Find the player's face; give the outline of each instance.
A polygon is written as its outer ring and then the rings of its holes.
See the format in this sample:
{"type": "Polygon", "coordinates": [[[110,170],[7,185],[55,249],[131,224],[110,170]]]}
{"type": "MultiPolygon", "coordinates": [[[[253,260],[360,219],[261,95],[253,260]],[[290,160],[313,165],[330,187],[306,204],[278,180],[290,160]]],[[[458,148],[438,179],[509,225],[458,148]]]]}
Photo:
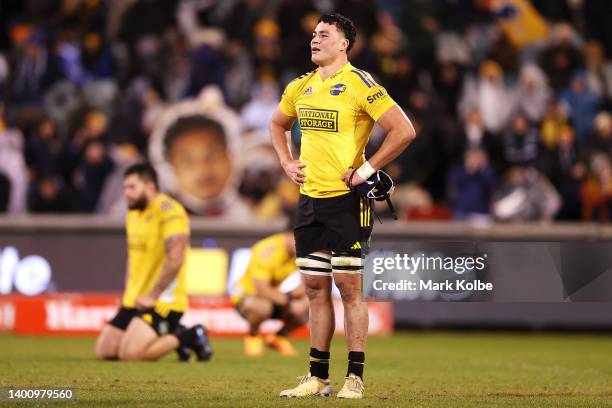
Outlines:
{"type": "Polygon", "coordinates": [[[313,33],[313,37],[311,41],[311,58],[312,62],[320,66],[333,62],[338,56],[338,55],[346,50],[348,46],[348,41],[342,32],[338,30],[335,25],[320,22],[316,27],[313,33]]]}
{"type": "Polygon", "coordinates": [[[179,189],[193,196],[203,200],[211,199],[219,196],[226,187],[232,171],[230,158],[226,148],[218,136],[211,131],[203,130],[196,130],[184,134],[176,139],[169,153],[169,160],[175,174],[179,189]]]}
{"type": "Polygon", "coordinates": [[[148,203],[146,192],[147,188],[147,183],[134,173],[124,178],[124,194],[129,210],[143,210],[147,207],[148,203]]]}

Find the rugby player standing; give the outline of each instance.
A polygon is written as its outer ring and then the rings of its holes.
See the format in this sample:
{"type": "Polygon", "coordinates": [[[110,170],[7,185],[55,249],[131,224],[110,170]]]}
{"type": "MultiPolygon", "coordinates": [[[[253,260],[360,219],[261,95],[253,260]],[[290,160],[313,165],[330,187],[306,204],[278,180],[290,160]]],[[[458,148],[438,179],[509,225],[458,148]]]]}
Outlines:
{"type": "Polygon", "coordinates": [[[340,292],[343,304],[348,352],[348,367],[344,385],[336,396],[342,398],[362,398],[364,393],[363,376],[368,320],[367,306],[362,298],[362,247],[368,243],[372,228],[370,201],[355,192],[352,188],[364,182],[400,154],[415,137],[414,128],[402,110],[372,76],[350,64],[347,55],[355,42],[356,28],[350,20],[340,14],[327,14],[320,17],[311,41],[311,59],[319,68],[297,78],[288,84],[270,124],[271,139],[284,171],[300,188],[301,195],[295,225],[296,263],[301,271],[310,306],[310,372],[303,376],[296,387],[280,392],[282,397],[300,397],[312,395],[330,396],[332,390],[328,374],[331,342],[335,325],[331,293],[332,276],[340,292]],[[376,153],[366,162],[365,149],[373,124],[378,123],[388,134],[376,153]],[[286,135],[297,117],[302,133],[300,160],[293,159],[286,135]]]}

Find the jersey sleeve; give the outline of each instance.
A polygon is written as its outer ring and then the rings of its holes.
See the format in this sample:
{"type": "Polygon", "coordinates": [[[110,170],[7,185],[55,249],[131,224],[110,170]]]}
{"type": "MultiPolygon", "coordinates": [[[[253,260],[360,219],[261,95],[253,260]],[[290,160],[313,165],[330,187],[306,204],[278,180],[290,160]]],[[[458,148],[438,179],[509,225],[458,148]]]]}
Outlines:
{"type": "Polygon", "coordinates": [[[287,85],[282,95],[279,105],[280,110],[287,116],[292,117],[296,117],[297,115],[295,108],[295,97],[296,81],[294,80],[287,85]]]}
{"type": "Polygon", "coordinates": [[[265,262],[261,262],[257,259],[253,259],[249,266],[249,274],[253,279],[257,279],[266,281],[270,281],[272,277],[269,269],[265,262]]]}
{"type": "Polygon", "coordinates": [[[169,200],[164,200],[160,202],[161,225],[162,229],[162,236],[164,240],[171,236],[181,234],[185,234],[189,235],[190,232],[189,219],[184,209],[179,205],[169,200]]]}
{"type": "Polygon", "coordinates": [[[396,105],[396,103],[390,96],[384,87],[376,83],[370,75],[363,71],[353,71],[357,77],[354,82],[358,83],[356,97],[358,106],[365,112],[376,122],[387,110],[396,105]]]}
{"type": "Polygon", "coordinates": [[[274,268],[278,266],[275,262],[277,258],[279,247],[276,242],[268,242],[263,245],[256,245],[253,249],[251,260],[249,264],[249,271],[251,278],[269,281],[273,278],[274,272],[274,268]]]}

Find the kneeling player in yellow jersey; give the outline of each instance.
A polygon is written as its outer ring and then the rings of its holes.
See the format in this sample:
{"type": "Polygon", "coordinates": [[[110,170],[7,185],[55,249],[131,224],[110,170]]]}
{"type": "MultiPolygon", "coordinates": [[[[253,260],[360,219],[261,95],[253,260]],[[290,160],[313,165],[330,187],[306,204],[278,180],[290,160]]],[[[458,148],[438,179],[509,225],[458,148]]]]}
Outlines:
{"type": "Polygon", "coordinates": [[[308,319],[308,303],[302,283],[287,293],[282,293],[280,285],[296,271],[295,260],[295,243],[292,231],[271,235],[253,245],[251,258],[245,273],[236,285],[236,292],[232,299],[238,311],[249,323],[249,334],[244,341],[244,351],[246,355],[255,356],[263,354],[264,344],[284,355],[291,356],[296,355],[296,351],[286,337],[296,328],[306,323],[308,319]],[[283,326],[279,332],[262,337],[258,334],[261,323],[268,319],[279,319],[283,321],[283,326]]]}
{"type": "Polygon", "coordinates": [[[206,329],[201,324],[188,329],[178,323],[188,304],[185,281],[184,257],[189,244],[190,227],[187,213],[181,205],[170,197],[158,192],[157,174],[149,164],[135,164],[126,170],[124,177],[124,193],[129,209],[126,219],[127,245],[128,249],[126,285],[120,308],[116,316],[104,327],[97,340],[95,348],[96,358],[103,360],[113,359],[128,360],[155,360],[176,349],[181,360],[188,360],[192,350],[199,361],[209,360],[212,354],[206,329]]]}

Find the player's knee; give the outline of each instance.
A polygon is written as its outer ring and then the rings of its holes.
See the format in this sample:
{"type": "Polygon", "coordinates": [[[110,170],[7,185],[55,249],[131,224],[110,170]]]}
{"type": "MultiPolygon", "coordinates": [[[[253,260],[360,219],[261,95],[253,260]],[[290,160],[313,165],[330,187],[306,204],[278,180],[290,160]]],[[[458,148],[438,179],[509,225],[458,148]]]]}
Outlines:
{"type": "Polygon", "coordinates": [[[361,287],[360,282],[353,282],[353,281],[337,279],[335,283],[340,293],[343,303],[358,303],[362,301],[361,287]]]}
{"type": "Polygon", "coordinates": [[[119,356],[119,360],[124,361],[139,361],[143,359],[142,355],[139,351],[135,350],[125,349],[121,350],[120,348],[118,358],[119,356]]]}
{"type": "Polygon", "coordinates": [[[243,300],[242,308],[242,312],[245,317],[248,321],[259,321],[264,319],[270,316],[272,312],[272,303],[263,299],[258,299],[254,297],[248,297],[243,300]]]}
{"type": "Polygon", "coordinates": [[[118,350],[121,337],[114,335],[105,327],[100,334],[97,339],[94,348],[94,355],[97,360],[110,360],[117,359],[118,350]]]}
{"type": "Polygon", "coordinates": [[[307,297],[310,302],[322,301],[330,298],[330,294],[329,283],[326,284],[318,279],[305,279],[305,292],[307,297]]]}
{"type": "Polygon", "coordinates": [[[96,360],[102,361],[107,360],[112,360],[117,359],[117,351],[115,350],[106,349],[97,345],[96,346],[94,352],[96,360]]]}
{"type": "Polygon", "coordinates": [[[308,300],[305,298],[300,299],[293,301],[289,310],[289,314],[292,319],[305,322],[308,320],[309,306],[308,300]]]}

